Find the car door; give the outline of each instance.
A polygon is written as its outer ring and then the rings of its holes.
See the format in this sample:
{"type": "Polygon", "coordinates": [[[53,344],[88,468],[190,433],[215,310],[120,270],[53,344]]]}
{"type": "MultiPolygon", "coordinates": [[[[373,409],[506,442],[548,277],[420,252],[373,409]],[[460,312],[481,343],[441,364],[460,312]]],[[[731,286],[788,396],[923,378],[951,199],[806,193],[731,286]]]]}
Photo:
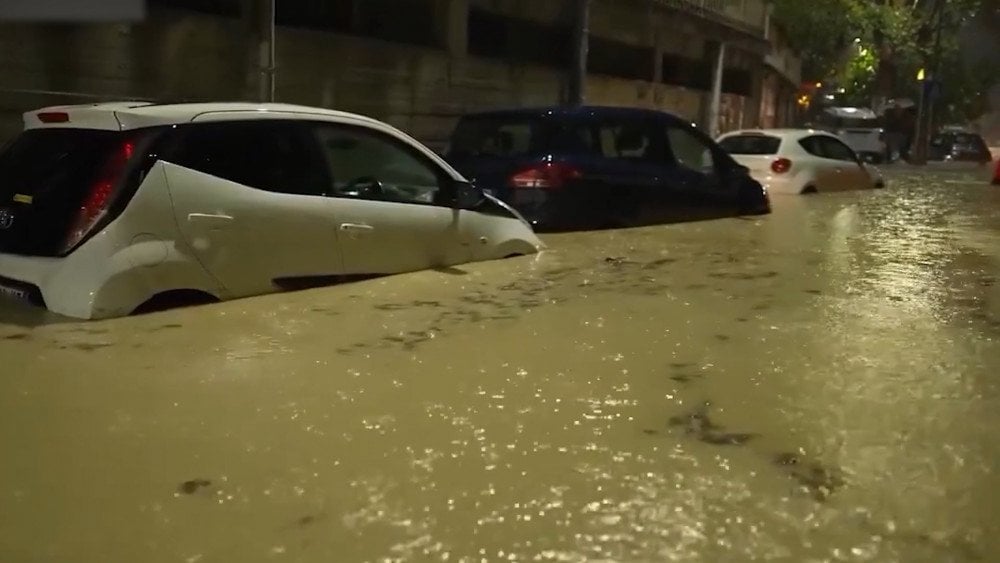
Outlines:
{"type": "Polygon", "coordinates": [[[799,142],[800,146],[812,157],[807,164],[813,169],[813,175],[812,182],[817,191],[821,192],[834,191],[839,191],[845,188],[843,173],[844,164],[828,154],[829,147],[825,141],[833,137],[825,135],[814,135],[803,138],[799,142]]]}
{"type": "Polygon", "coordinates": [[[734,206],[736,202],[736,192],[719,173],[719,161],[713,141],[699,131],[692,125],[678,121],[666,123],[666,134],[667,148],[665,156],[669,170],[667,174],[668,189],[662,193],[669,199],[663,203],[669,209],[675,209],[679,206],[690,211],[701,212],[705,209],[734,206]]]}
{"type": "Polygon", "coordinates": [[[297,121],[255,119],[244,121],[217,121],[179,126],[161,157],[177,223],[186,247],[233,297],[264,293],[280,288],[286,281],[342,274],[343,266],[337,244],[336,229],[323,193],[326,186],[325,173],[320,163],[310,156],[307,130],[297,121]]]}
{"type": "Polygon", "coordinates": [[[345,273],[351,275],[369,275],[386,274],[449,266],[469,261],[472,257],[475,232],[468,213],[453,208],[455,183],[445,171],[409,142],[390,134],[367,127],[337,123],[312,123],[310,134],[326,165],[329,181],[327,193],[335,220],[345,273]]]}
{"type": "Polygon", "coordinates": [[[823,136],[818,139],[828,160],[829,160],[834,171],[834,179],[837,189],[843,190],[866,189],[872,187],[872,179],[863,166],[859,157],[852,149],[839,139],[831,136],[823,136]]]}
{"type": "Polygon", "coordinates": [[[602,215],[611,224],[644,224],[656,221],[658,217],[658,198],[663,185],[665,171],[661,156],[663,143],[654,121],[631,116],[596,115],[572,120],[563,125],[557,136],[563,140],[559,144],[564,146],[567,136],[579,141],[579,149],[572,152],[576,157],[573,163],[581,167],[583,179],[566,196],[586,203],[592,210],[583,209],[578,212],[584,214],[591,212],[602,215]]]}

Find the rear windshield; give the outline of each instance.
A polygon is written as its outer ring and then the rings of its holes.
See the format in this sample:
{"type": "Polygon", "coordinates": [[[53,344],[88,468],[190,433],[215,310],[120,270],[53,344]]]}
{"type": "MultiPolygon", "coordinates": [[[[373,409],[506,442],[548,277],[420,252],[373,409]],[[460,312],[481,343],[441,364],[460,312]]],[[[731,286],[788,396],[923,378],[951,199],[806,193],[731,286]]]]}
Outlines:
{"type": "Polygon", "coordinates": [[[460,120],[451,138],[448,154],[452,156],[477,156],[518,157],[535,153],[544,143],[541,132],[542,126],[540,119],[520,116],[506,117],[483,116],[481,117],[467,117],[460,120]]]}
{"type": "Polygon", "coordinates": [[[121,133],[106,131],[71,129],[40,129],[25,131],[8,144],[0,155],[0,213],[6,218],[0,226],[0,252],[42,255],[55,255],[59,253],[69,223],[98,175],[107,156],[120,142],[121,133]]]}
{"type": "Polygon", "coordinates": [[[955,134],[955,143],[963,146],[980,148],[985,147],[985,143],[980,136],[973,134],[955,134]]]}
{"type": "Polygon", "coordinates": [[[935,135],[930,142],[934,146],[952,146],[973,147],[979,149],[987,148],[985,142],[979,135],[968,133],[945,133],[935,135]]]}
{"type": "Polygon", "coordinates": [[[762,135],[738,135],[725,138],[718,144],[730,154],[739,155],[771,155],[776,154],[781,143],[781,139],[777,137],[762,135]]]}

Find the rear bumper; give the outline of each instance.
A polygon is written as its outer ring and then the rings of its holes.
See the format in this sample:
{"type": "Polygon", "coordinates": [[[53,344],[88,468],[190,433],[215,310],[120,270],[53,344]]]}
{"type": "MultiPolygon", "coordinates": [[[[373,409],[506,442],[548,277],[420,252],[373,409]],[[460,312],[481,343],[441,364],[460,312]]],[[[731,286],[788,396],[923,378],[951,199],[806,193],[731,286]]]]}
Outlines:
{"type": "Polygon", "coordinates": [[[119,230],[112,226],[90,239],[65,258],[53,258],[0,254],[0,280],[0,285],[25,291],[27,295],[6,295],[7,298],[27,297],[27,301],[61,315],[79,319],[99,319],[129,315],[138,306],[160,291],[182,288],[212,291],[204,282],[200,267],[165,242],[143,235],[115,237],[119,230]]]}
{"type": "MultiPolygon", "coordinates": [[[[90,319],[102,316],[95,305],[98,293],[109,277],[102,267],[106,264],[95,251],[103,237],[97,236],[89,241],[65,258],[54,258],[0,254],[0,284],[10,288],[20,288],[27,293],[27,298],[22,300],[59,314],[75,318],[90,319]]],[[[21,295],[13,295],[9,294],[0,298],[25,297],[21,295]]]]}
{"type": "Polygon", "coordinates": [[[797,195],[801,194],[805,186],[800,178],[793,176],[782,176],[769,174],[755,179],[767,189],[768,193],[786,194],[789,195],[797,195]]]}

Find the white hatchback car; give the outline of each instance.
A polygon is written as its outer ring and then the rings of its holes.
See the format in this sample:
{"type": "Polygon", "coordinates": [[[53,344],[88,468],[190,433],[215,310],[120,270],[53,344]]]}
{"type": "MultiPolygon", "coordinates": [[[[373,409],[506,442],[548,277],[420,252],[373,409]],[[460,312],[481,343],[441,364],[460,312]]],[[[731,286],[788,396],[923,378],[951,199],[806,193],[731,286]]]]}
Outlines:
{"type": "Polygon", "coordinates": [[[357,277],[396,273],[536,253],[542,245],[526,221],[507,205],[477,189],[433,152],[399,130],[374,119],[336,111],[281,104],[222,103],[158,105],[145,103],[109,103],[48,108],[25,114],[25,130],[0,153],[0,294],[36,302],[57,313],[83,319],[123,316],[170,300],[223,300],[357,277]]]}
{"type": "Polygon", "coordinates": [[[798,194],[833,191],[880,188],[885,186],[885,180],[877,169],[865,164],[854,151],[836,136],[822,131],[807,129],[765,129],[735,131],[718,137],[718,142],[738,163],[749,168],[752,177],[765,186],[772,193],[798,194]]]}

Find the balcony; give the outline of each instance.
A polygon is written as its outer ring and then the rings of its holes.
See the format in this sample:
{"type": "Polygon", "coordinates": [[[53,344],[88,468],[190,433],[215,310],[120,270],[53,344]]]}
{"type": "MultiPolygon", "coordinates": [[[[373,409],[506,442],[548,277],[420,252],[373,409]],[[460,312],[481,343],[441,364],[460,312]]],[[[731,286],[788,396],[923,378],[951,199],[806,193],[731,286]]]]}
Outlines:
{"type": "Polygon", "coordinates": [[[738,28],[756,35],[763,35],[767,20],[767,0],[651,0],[656,4],[683,11],[696,14],[707,19],[714,20],[738,28]]]}

